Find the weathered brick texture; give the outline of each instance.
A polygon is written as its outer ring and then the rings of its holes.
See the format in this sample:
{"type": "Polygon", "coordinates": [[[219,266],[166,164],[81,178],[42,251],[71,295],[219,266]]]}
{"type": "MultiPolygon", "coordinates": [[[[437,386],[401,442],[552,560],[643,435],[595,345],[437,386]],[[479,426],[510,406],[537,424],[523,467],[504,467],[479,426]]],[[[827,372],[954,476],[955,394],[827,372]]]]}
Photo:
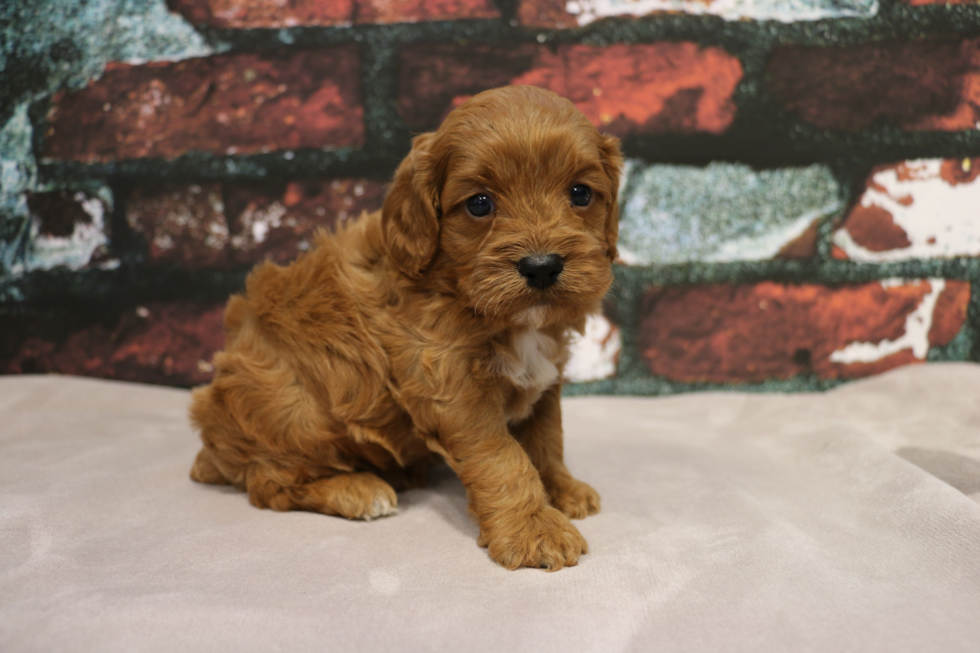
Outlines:
{"type": "Polygon", "coordinates": [[[570,99],[599,128],[614,135],[674,133],[722,133],[732,124],[736,109],[731,97],[743,74],[739,60],[718,47],[703,48],[692,42],[599,46],[578,45],[560,46],[555,51],[547,47],[525,44],[514,47],[478,45],[459,46],[442,44],[409,46],[403,49],[399,106],[403,117],[414,130],[434,129],[451,109],[480,91],[507,84],[522,84],[544,87],[570,99]]]}
{"type": "Polygon", "coordinates": [[[536,27],[559,28],[571,28],[579,26],[575,16],[568,12],[566,8],[567,3],[563,0],[519,0],[517,14],[520,21],[523,25],[536,27]]]}
{"type": "Polygon", "coordinates": [[[224,337],[222,327],[223,306],[186,302],[150,303],[128,309],[108,323],[100,323],[74,328],[61,324],[62,319],[52,320],[41,317],[28,321],[4,318],[2,328],[17,342],[14,348],[5,352],[6,360],[0,361],[0,370],[4,373],[57,373],[184,386],[201,384],[210,380],[213,369],[210,363],[213,353],[223,347],[224,337]]]}
{"type": "Polygon", "coordinates": [[[722,285],[649,290],[644,300],[639,348],[652,374],[684,382],[736,382],[787,379],[800,374],[811,374],[824,379],[862,377],[925,359],[930,347],[946,345],[964,325],[970,290],[968,283],[948,280],[923,280],[910,282],[879,282],[833,287],[812,284],[794,285],[765,282],[752,286],[722,285]]]}
{"type": "Polygon", "coordinates": [[[773,258],[786,260],[803,259],[811,258],[817,255],[818,248],[818,244],[820,221],[815,219],[803,232],[794,239],[782,246],[773,258]]]}
{"type": "Polygon", "coordinates": [[[627,159],[627,172],[620,199],[619,249],[621,263],[643,265],[706,261],[723,262],[811,257],[815,255],[818,226],[822,220],[834,215],[842,208],[841,190],[830,169],[821,165],[773,170],[756,170],[744,165],[715,162],[705,166],[651,165],[635,159],[627,159]]]}
{"type": "Polygon", "coordinates": [[[144,236],[149,264],[178,264],[189,268],[231,267],[267,259],[286,263],[308,248],[317,229],[334,229],[340,223],[381,207],[383,188],[382,183],[360,179],[334,180],[298,180],[285,183],[235,184],[200,184],[145,186],[133,189],[126,206],[126,218],[131,228],[144,236]]]}
{"type": "Polygon", "coordinates": [[[30,244],[31,254],[28,269],[49,269],[62,266],[78,269],[93,265],[108,264],[111,229],[108,217],[110,208],[102,197],[82,191],[56,191],[41,193],[31,193],[27,195],[27,205],[32,221],[33,238],[30,244]]]}
{"type": "Polygon", "coordinates": [[[80,91],[56,94],[49,114],[43,154],[47,158],[90,162],[141,157],[173,158],[188,152],[201,151],[219,154],[241,154],[299,148],[360,147],[364,139],[359,57],[355,45],[318,49],[218,56],[136,66],[119,64],[110,65],[104,76],[80,91]]]}
{"type": "Polygon", "coordinates": [[[0,371],[61,371],[185,385],[200,382],[216,340],[219,305],[152,303],[187,295],[219,301],[256,261],[287,263],[312,247],[314,234],[381,207],[385,185],[411,135],[436,128],[451,109],[484,90],[510,84],[536,85],[569,98],[601,131],[623,137],[627,159],[621,188],[618,285],[607,299],[606,318],[591,319],[565,372],[569,379],[602,391],[661,392],[692,382],[730,383],[787,380],[770,386],[789,390],[823,387],[821,380],[852,378],[927,359],[932,348],[953,343],[932,357],[976,358],[980,325],[966,322],[972,284],[980,279],[980,40],[971,0],[784,0],[169,0],[159,3],[80,8],[57,39],[27,23],[22,33],[0,27],[17,52],[37,51],[37,60],[10,61],[12,116],[0,130],[0,334],[0,371]],[[50,269],[80,291],[67,302],[50,269]],[[195,279],[195,289],[162,287],[166,279],[195,279]],[[143,306],[118,313],[122,296],[139,298],[143,306]],[[722,285],[695,285],[683,279],[711,279],[722,285]]]}
{"type": "Polygon", "coordinates": [[[914,6],[941,5],[973,5],[980,4],[980,0],[902,0],[907,4],[914,6]]]}
{"type": "Polygon", "coordinates": [[[233,0],[166,0],[170,9],[181,14],[194,24],[222,28],[269,28],[299,26],[326,26],[351,24],[355,5],[354,0],[255,0],[244,2],[233,0]]]}
{"type": "Polygon", "coordinates": [[[774,48],[768,66],[768,82],[771,93],[782,108],[819,127],[836,130],[859,131],[882,120],[909,131],[934,130],[950,131],[973,129],[980,120],[980,39],[970,40],[899,41],[849,47],[809,47],[790,45],[774,48]]]}
{"type": "Polygon", "coordinates": [[[934,159],[909,161],[876,167],[867,181],[865,191],[835,234],[833,255],[837,258],[872,262],[980,255],[980,157],[946,160],[934,159]]]}
{"type": "Polygon", "coordinates": [[[86,202],[95,201],[100,205],[99,212],[105,212],[105,206],[103,202],[84,193],[65,191],[55,191],[55,192],[27,194],[27,203],[32,215],[36,217],[41,235],[60,237],[72,236],[78,225],[91,225],[93,221],[92,211],[84,206],[86,202]]]}
{"type": "Polygon", "coordinates": [[[850,16],[872,16],[877,10],[877,3],[872,0],[797,0],[793,2],[782,2],[778,0],[740,0],[736,2],[706,2],[702,0],[519,0],[517,13],[521,23],[528,26],[555,28],[570,28],[586,25],[600,19],[627,19],[668,13],[703,14],[720,16],[729,21],[750,19],[792,22],[850,16]]]}
{"type": "Polygon", "coordinates": [[[563,372],[564,379],[570,382],[582,382],[595,381],[614,377],[618,366],[622,344],[621,334],[618,326],[605,315],[593,315],[586,320],[584,334],[573,334],[570,343],[570,355],[563,372]]]}
{"type": "Polygon", "coordinates": [[[254,262],[265,258],[282,263],[291,260],[311,246],[316,229],[332,230],[347,221],[355,219],[363,213],[381,209],[384,187],[380,182],[360,179],[294,181],[284,185],[255,186],[251,185],[227,185],[225,189],[225,205],[232,236],[230,240],[231,256],[236,263],[254,262]]]}
{"type": "Polygon", "coordinates": [[[184,186],[143,187],[133,192],[127,204],[126,217],[130,227],[144,236],[148,246],[148,260],[151,264],[166,263],[178,263],[187,267],[198,268],[228,264],[227,249],[229,233],[225,218],[220,184],[195,185],[184,186]]]}
{"type": "Polygon", "coordinates": [[[300,26],[342,26],[354,24],[414,22],[444,20],[500,18],[499,12],[490,0],[238,0],[168,0],[168,6],[195,24],[223,28],[276,28],[300,26]]]}

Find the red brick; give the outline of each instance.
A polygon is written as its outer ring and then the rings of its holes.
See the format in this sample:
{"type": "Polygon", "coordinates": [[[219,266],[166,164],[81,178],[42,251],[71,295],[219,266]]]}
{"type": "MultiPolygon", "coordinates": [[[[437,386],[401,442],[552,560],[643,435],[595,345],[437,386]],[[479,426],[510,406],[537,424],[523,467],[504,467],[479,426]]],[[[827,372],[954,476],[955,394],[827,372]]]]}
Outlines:
{"type": "Polygon", "coordinates": [[[89,162],[150,156],[172,158],[194,150],[222,154],[241,154],[297,148],[358,147],[364,140],[359,58],[355,46],[340,46],[315,50],[231,55],[134,66],[112,63],[101,78],[80,91],[56,94],[48,118],[43,155],[48,158],[89,162]]]}
{"type": "Polygon", "coordinates": [[[980,175],[980,157],[975,158],[953,159],[944,160],[941,164],[940,171],[940,177],[952,187],[962,184],[970,184],[975,182],[980,175]]]}
{"type": "Polygon", "coordinates": [[[968,308],[970,300],[970,283],[963,281],[947,280],[944,292],[939,296],[933,316],[933,320],[929,335],[930,346],[941,346],[950,342],[960,331],[966,321],[968,308]]]}
{"type": "Polygon", "coordinates": [[[380,182],[362,179],[310,179],[278,183],[222,184],[143,186],[132,190],[126,205],[127,223],[147,240],[149,264],[175,263],[190,268],[223,267],[253,263],[266,258],[282,263],[292,260],[312,243],[313,233],[321,227],[330,230],[347,220],[356,218],[363,212],[381,209],[384,187],[380,182]]]}
{"type": "Polygon", "coordinates": [[[223,28],[276,28],[298,26],[315,26],[348,25],[353,21],[355,0],[259,0],[248,0],[244,2],[237,0],[167,0],[170,9],[181,14],[194,24],[223,28]]]}
{"type": "Polygon", "coordinates": [[[0,362],[0,370],[7,374],[30,373],[55,373],[182,386],[198,385],[210,380],[212,372],[210,362],[214,352],[222,348],[224,343],[222,325],[223,305],[177,302],[173,303],[150,303],[141,307],[132,307],[107,324],[90,324],[62,334],[45,319],[34,319],[28,325],[32,332],[45,331],[45,335],[31,335],[22,339],[5,361],[0,362]]]}
{"type": "Polygon", "coordinates": [[[215,183],[202,185],[174,185],[136,188],[130,196],[126,206],[126,218],[130,227],[144,236],[148,246],[148,263],[153,264],[176,263],[186,267],[197,268],[223,266],[230,264],[228,248],[229,232],[224,212],[221,185],[215,183]]]}
{"type": "Polygon", "coordinates": [[[776,100],[786,111],[799,115],[803,120],[827,129],[854,131],[865,129],[882,120],[909,131],[928,130],[947,131],[973,129],[980,118],[980,39],[965,41],[915,41],[891,42],[851,47],[826,47],[782,46],[774,49],[768,67],[769,89],[776,100]]]}
{"type": "Polygon", "coordinates": [[[980,200],[980,158],[964,159],[922,159],[878,166],[871,171],[861,197],[834,234],[836,248],[833,253],[836,258],[868,261],[909,260],[958,256],[977,256],[980,252],[980,227],[975,219],[977,205],[980,200]]]}
{"type": "Polygon", "coordinates": [[[491,0],[357,0],[356,23],[387,23],[469,19],[483,19],[500,18],[499,13],[491,0]]]}
{"type": "MultiPolygon", "coordinates": [[[[886,287],[877,282],[849,286],[789,285],[765,282],[752,286],[729,286],[723,285],[649,290],[643,307],[639,346],[652,374],[686,382],[757,382],[772,378],[785,379],[801,374],[812,374],[825,379],[862,377],[919,360],[908,347],[869,362],[834,362],[830,355],[856,342],[878,343],[897,340],[905,334],[906,319],[932,290],[929,281],[886,287]]],[[[933,346],[945,345],[962,328],[969,299],[969,284],[949,281],[936,304],[928,343],[933,346]]]]}
{"type": "Polygon", "coordinates": [[[522,25],[534,27],[555,28],[572,28],[579,26],[575,16],[566,11],[567,0],[519,0],[517,12],[518,19],[522,25]]]}
{"type": "MultiPolygon", "coordinates": [[[[879,206],[873,205],[865,207],[859,204],[853,208],[843,225],[857,244],[871,251],[878,252],[909,247],[911,243],[906,232],[894,222],[893,215],[879,206]]],[[[847,258],[842,249],[840,258],[847,258]]]]}
{"type": "Polygon", "coordinates": [[[433,129],[450,110],[477,92],[507,84],[524,84],[544,87],[568,98],[602,130],[616,135],[674,133],[723,133],[735,117],[732,95],[743,73],[739,60],[715,47],[702,48],[691,42],[608,46],[604,48],[581,45],[559,46],[557,50],[527,44],[515,47],[435,45],[410,46],[403,50],[400,98],[400,112],[413,129],[433,129]]]}
{"type": "Polygon", "coordinates": [[[231,244],[235,262],[253,262],[266,258],[282,263],[292,260],[312,243],[313,232],[321,228],[332,230],[345,221],[355,219],[364,211],[373,211],[381,208],[384,188],[380,182],[360,179],[343,179],[330,181],[316,180],[294,181],[282,186],[250,186],[228,185],[225,190],[225,204],[231,230],[231,244]]]}
{"type": "Polygon", "coordinates": [[[399,109],[402,116],[412,129],[424,130],[436,128],[451,108],[455,97],[505,85],[533,66],[539,48],[529,43],[506,48],[488,45],[472,45],[465,47],[446,44],[433,45],[424,44],[404,47],[401,52],[399,109]]]}
{"type": "Polygon", "coordinates": [[[243,2],[232,0],[168,0],[169,9],[180,13],[194,24],[223,28],[277,28],[299,26],[316,26],[349,25],[353,23],[387,23],[486,18],[499,18],[500,14],[489,0],[247,0],[243,2]]]}

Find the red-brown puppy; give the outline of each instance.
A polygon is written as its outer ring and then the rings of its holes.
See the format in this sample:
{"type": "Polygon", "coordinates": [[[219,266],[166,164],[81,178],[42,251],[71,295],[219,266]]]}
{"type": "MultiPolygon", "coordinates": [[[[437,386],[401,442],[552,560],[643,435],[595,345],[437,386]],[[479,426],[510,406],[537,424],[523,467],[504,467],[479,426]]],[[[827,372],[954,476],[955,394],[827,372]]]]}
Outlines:
{"type": "Polygon", "coordinates": [[[318,234],[315,248],[285,268],[264,262],[249,275],[245,293],[230,298],[225,317],[227,348],[215,357],[215,381],[194,391],[191,415],[204,443],[190,474],[195,481],[230,484],[247,491],[252,504],[277,510],[307,510],[365,520],[395,513],[397,501],[391,482],[402,487],[418,479],[428,463],[442,457],[461,478],[490,557],[507,568],[530,566],[555,570],[575,564],[588,545],[570,520],[598,512],[599,496],[590,486],[573,478],[564,464],[559,396],[570,331],[581,330],[611,284],[618,225],[617,190],[622,163],[616,139],[602,136],[568,100],[534,87],[509,87],[478,94],[453,111],[437,131],[415,137],[412,150],[399,167],[381,212],[367,215],[335,234],[318,234]]]}

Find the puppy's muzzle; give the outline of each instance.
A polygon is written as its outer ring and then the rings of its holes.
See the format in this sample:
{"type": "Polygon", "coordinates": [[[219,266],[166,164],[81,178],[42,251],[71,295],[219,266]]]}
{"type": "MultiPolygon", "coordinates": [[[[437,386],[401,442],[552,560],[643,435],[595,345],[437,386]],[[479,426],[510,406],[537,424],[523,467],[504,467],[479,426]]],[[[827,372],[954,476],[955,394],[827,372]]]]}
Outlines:
{"type": "Polygon", "coordinates": [[[529,286],[543,290],[555,284],[564,268],[562,258],[556,254],[533,256],[522,258],[518,264],[518,270],[526,279],[529,286]]]}

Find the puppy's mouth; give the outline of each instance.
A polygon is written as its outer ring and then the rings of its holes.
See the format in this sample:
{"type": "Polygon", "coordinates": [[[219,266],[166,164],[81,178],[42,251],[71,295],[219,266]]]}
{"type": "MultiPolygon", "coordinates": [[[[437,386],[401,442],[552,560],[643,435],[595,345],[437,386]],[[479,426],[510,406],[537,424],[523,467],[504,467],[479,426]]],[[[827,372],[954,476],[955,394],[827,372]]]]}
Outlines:
{"type": "Polygon", "coordinates": [[[588,243],[572,240],[560,246],[527,247],[522,244],[505,244],[475,259],[462,276],[460,289],[465,293],[467,303],[478,316],[503,326],[524,326],[536,328],[572,321],[593,310],[612,282],[611,268],[604,252],[588,243]]]}
{"type": "Polygon", "coordinates": [[[471,287],[469,303],[476,314],[492,321],[512,326],[522,326],[538,328],[573,319],[582,313],[591,311],[594,304],[603,293],[607,284],[602,279],[595,279],[590,283],[578,278],[572,270],[557,271],[544,267],[536,269],[533,273],[525,274],[528,270],[527,266],[521,271],[515,270],[517,263],[510,270],[478,275],[479,281],[471,287]]]}

